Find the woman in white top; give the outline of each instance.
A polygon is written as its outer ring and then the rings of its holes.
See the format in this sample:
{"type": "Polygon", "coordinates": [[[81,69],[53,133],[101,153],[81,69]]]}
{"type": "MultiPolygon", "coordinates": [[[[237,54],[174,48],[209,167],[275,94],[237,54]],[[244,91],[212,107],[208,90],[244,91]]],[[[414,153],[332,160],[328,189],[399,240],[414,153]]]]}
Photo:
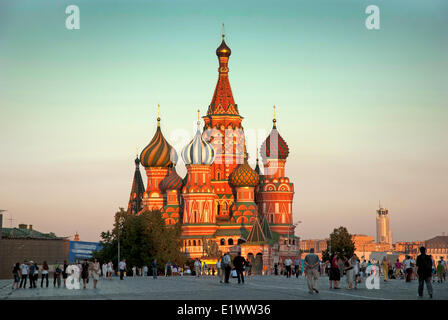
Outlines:
{"type": "Polygon", "coordinates": [[[107,276],[107,271],[108,267],[107,263],[104,262],[102,266],[102,275],[105,279],[107,276]]]}
{"type": "Polygon", "coordinates": [[[113,265],[112,261],[109,261],[107,269],[107,273],[108,273],[109,280],[112,280],[112,276],[114,271],[113,266],[113,265]]]}

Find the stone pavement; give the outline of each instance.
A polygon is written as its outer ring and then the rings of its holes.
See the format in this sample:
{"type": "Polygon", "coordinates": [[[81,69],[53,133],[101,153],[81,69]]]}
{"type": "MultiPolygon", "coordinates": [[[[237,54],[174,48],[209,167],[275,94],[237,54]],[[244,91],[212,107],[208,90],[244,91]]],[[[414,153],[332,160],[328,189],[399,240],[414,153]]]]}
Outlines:
{"type": "MultiPolygon", "coordinates": [[[[98,289],[94,290],[92,280],[88,284],[86,290],[69,290],[65,288],[53,288],[51,280],[48,288],[28,289],[27,283],[27,289],[11,290],[12,280],[0,280],[0,300],[23,299],[82,299],[95,299],[106,300],[129,299],[170,300],[321,300],[408,300],[429,299],[425,287],[424,298],[417,297],[418,282],[415,280],[410,283],[400,280],[381,281],[379,290],[368,290],[363,282],[357,290],[346,290],[346,281],[342,278],[340,290],[329,289],[328,277],[320,277],[318,286],[319,294],[309,294],[307,289],[306,280],[303,276],[289,279],[283,276],[257,276],[249,277],[244,285],[238,285],[236,279],[231,279],[231,284],[221,284],[217,277],[210,277],[206,276],[198,278],[190,276],[183,277],[159,277],[155,280],[150,277],[125,278],[122,282],[116,277],[111,280],[101,279],[98,283],[98,289]]],[[[448,300],[448,283],[441,284],[436,282],[432,284],[434,289],[434,300],[448,300]]]]}

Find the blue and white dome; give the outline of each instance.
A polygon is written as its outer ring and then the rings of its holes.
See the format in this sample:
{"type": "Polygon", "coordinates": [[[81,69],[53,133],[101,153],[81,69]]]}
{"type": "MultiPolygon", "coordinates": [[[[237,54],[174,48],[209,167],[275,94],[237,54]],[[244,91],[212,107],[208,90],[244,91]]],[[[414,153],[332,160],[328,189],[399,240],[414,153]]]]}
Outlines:
{"type": "Polygon", "coordinates": [[[198,129],[192,141],[188,145],[183,148],[181,155],[185,164],[189,165],[192,164],[200,164],[211,165],[215,158],[215,151],[213,147],[207,142],[203,138],[199,129],[199,121],[198,123],[198,129]]]}

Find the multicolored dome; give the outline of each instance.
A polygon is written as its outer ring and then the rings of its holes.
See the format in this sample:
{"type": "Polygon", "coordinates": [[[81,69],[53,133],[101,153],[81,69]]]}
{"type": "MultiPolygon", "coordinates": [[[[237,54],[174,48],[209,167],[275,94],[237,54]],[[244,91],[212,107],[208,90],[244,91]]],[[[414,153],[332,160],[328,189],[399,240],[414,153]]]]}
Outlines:
{"type": "Polygon", "coordinates": [[[260,153],[262,158],[265,163],[269,159],[280,159],[284,160],[288,157],[289,153],[289,148],[285,140],[281,136],[278,131],[276,127],[276,121],[274,118],[273,122],[274,122],[273,128],[271,132],[267,138],[263,143],[261,147],[260,153]]]}
{"type": "Polygon", "coordinates": [[[141,164],[145,167],[170,167],[173,163],[171,158],[172,154],[172,147],[166,140],[163,135],[161,131],[160,124],[160,118],[158,118],[158,126],[155,134],[150,143],[145,147],[141,153],[140,158],[141,164]]]}
{"type": "Polygon", "coordinates": [[[231,175],[229,180],[232,185],[236,187],[254,187],[258,185],[259,179],[259,175],[256,171],[251,168],[247,161],[247,155],[244,160],[244,163],[239,165],[236,169],[231,175]]]}
{"type": "Polygon", "coordinates": [[[188,145],[184,147],[181,154],[184,162],[188,165],[193,164],[200,164],[211,165],[215,158],[215,151],[213,147],[207,142],[203,138],[199,128],[200,122],[198,122],[198,128],[194,138],[188,145]]]}
{"type": "Polygon", "coordinates": [[[160,187],[162,191],[171,190],[177,190],[181,189],[183,185],[183,181],[182,179],[177,173],[174,167],[173,167],[170,174],[161,181],[160,187]]]}

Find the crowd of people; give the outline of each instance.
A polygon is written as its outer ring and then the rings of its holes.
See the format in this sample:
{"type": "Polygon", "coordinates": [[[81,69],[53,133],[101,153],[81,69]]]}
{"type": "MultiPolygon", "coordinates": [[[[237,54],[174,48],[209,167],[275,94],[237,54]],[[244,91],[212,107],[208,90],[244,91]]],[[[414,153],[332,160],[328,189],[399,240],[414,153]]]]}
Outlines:
{"type": "MultiPolygon", "coordinates": [[[[408,256],[402,261],[396,260],[393,264],[385,257],[380,261],[360,260],[355,253],[350,257],[335,253],[326,261],[322,261],[312,248],[302,261],[296,258],[294,262],[290,256],[273,265],[272,275],[283,275],[287,278],[305,276],[310,294],[318,293],[317,283],[320,276],[328,276],[330,284],[330,289],[339,290],[341,278],[345,276],[348,290],[357,289],[362,280],[371,275],[382,276],[385,282],[394,279],[403,279],[407,282],[418,279],[419,283],[418,294],[423,295],[423,287],[425,283],[431,298],[433,293],[431,283],[436,281],[440,283],[445,282],[448,266],[442,257],[436,262],[430,255],[426,255],[425,247],[420,247],[421,254],[415,260],[408,256]]],[[[239,253],[234,259],[227,253],[217,259],[216,265],[210,266],[196,258],[192,264],[182,266],[167,260],[163,273],[158,271],[157,259],[153,260],[150,267],[146,266],[128,268],[124,259],[118,263],[117,275],[122,281],[125,276],[151,276],[156,280],[159,274],[165,277],[191,275],[198,277],[203,276],[217,276],[221,283],[229,283],[229,277],[236,278],[239,284],[244,284],[244,279],[252,274],[252,264],[239,253]]],[[[37,288],[40,273],[40,288],[49,286],[49,275],[52,271],[53,279],[53,287],[66,287],[69,265],[65,260],[63,264],[55,264],[51,266],[45,261],[40,265],[33,261],[24,261],[21,265],[18,261],[13,268],[13,282],[12,289],[26,288],[28,280],[30,289],[37,288]]],[[[93,287],[95,290],[100,277],[111,280],[115,273],[113,261],[105,262],[101,266],[96,258],[90,263],[86,259],[81,263],[74,264],[78,267],[80,279],[85,290],[89,279],[93,279],[93,287]]]]}

